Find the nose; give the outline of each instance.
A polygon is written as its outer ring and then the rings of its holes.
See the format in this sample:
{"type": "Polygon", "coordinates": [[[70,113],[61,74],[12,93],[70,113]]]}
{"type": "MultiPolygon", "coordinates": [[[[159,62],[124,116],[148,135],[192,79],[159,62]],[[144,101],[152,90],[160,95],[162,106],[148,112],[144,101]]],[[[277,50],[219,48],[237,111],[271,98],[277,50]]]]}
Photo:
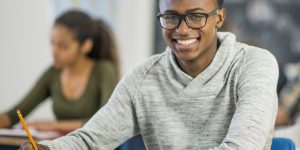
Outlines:
{"type": "Polygon", "coordinates": [[[53,45],[52,46],[52,53],[55,58],[58,54],[58,50],[57,46],[53,45]]]}
{"type": "Polygon", "coordinates": [[[52,46],[52,52],[53,54],[57,53],[57,48],[54,46],[52,46]]]}
{"type": "Polygon", "coordinates": [[[184,19],[183,18],[180,22],[179,26],[176,28],[176,32],[181,35],[185,35],[190,31],[190,27],[189,27],[184,19]]]}

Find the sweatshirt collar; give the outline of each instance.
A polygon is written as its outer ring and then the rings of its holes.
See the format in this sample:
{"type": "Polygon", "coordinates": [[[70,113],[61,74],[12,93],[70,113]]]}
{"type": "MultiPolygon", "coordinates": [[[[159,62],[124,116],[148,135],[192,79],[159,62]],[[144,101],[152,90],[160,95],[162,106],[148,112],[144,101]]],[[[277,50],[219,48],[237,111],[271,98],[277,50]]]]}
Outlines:
{"type": "Polygon", "coordinates": [[[211,78],[213,78],[216,73],[220,70],[222,66],[225,62],[227,58],[229,51],[232,47],[236,41],[235,35],[231,33],[222,32],[218,32],[217,35],[218,40],[220,41],[220,45],[212,61],[207,68],[194,78],[187,74],[183,71],[181,70],[176,61],[175,55],[173,54],[172,50],[168,47],[166,51],[169,56],[169,61],[171,62],[172,68],[174,68],[176,80],[185,86],[183,87],[190,86],[189,84],[193,84],[194,80],[198,85],[203,85],[207,83],[211,78]]]}

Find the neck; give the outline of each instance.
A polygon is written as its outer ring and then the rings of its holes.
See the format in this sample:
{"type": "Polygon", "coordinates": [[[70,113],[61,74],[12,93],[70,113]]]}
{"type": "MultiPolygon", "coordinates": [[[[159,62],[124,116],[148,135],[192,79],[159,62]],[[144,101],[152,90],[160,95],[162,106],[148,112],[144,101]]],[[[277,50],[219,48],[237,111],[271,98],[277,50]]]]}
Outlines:
{"type": "Polygon", "coordinates": [[[212,45],[212,46],[207,49],[203,54],[194,59],[190,61],[183,61],[177,60],[177,62],[181,69],[186,73],[192,77],[196,77],[198,75],[209,66],[213,59],[216,53],[217,49],[217,40],[215,40],[212,45]]]}
{"type": "Polygon", "coordinates": [[[78,75],[84,73],[86,69],[90,68],[93,64],[93,60],[86,57],[81,57],[83,58],[80,58],[74,63],[64,68],[63,71],[64,72],[70,75],[78,75]]]}

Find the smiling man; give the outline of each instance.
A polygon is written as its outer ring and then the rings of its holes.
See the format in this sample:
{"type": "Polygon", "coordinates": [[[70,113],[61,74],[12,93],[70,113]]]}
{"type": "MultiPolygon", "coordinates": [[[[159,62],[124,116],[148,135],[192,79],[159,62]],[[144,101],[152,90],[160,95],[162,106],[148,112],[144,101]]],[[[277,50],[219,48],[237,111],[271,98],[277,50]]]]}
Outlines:
{"type": "Polygon", "coordinates": [[[176,61],[183,71],[190,75],[190,76],[195,77],[199,74],[210,64],[214,57],[216,53],[217,47],[217,38],[216,34],[217,28],[221,27],[224,21],[225,15],[225,10],[221,8],[222,1],[216,0],[201,0],[187,1],[189,0],[181,1],[179,0],[175,1],[165,0],[161,0],[160,7],[160,14],[158,15],[158,19],[164,29],[163,31],[163,35],[166,42],[176,57],[176,61]]]}
{"type": "Polygon", "coordinates": [[[277,100],[276,89],[278,74],[278,68],[276,60],[268,51],[237,42],[235,36],[230,33],[221,33],[217,32],[224,22],[225,16],[225,11],[222,7],[222,0],[159,0],[160,13],[157,17],[162,27],[163,36],[168,47],[164,53],[150,57],[143,63],[135,67],[124,77],[115,90],[108,103],[82,128],[64,137],[51,141],[42,141],[39,147],[46,146],[51,149],[113,149],[134,135],[141,133],[146,146],[149,150],[167,149],[171,150],[178,149],[216,149],[225,150],[229,149],[252,150],[270,149],[277,109],[277,100]]]}

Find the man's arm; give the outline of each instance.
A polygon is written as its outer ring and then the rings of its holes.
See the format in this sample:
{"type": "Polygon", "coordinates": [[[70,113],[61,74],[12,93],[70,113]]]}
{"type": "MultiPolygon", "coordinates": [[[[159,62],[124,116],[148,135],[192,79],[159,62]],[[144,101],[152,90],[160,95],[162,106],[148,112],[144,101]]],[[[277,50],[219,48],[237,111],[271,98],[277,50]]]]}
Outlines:
{"type": "Polygon", "coordinates": [[[276,90],[277,83],[278,77],[278,65],[275,58],[267,51],[255,51],[247,56],[244,61],[244,65],[243,65],[241,70],[237,87],[237,97],[236,110],[231,122],[228,132],[226,136],[221,145],[215,149],[225,150],[230,149],[234,149],[253,150],[255,149],[260,150],[269,148],[271,139],[272,139],[274,127],[278,104],[278,100],[276,90]]]}

